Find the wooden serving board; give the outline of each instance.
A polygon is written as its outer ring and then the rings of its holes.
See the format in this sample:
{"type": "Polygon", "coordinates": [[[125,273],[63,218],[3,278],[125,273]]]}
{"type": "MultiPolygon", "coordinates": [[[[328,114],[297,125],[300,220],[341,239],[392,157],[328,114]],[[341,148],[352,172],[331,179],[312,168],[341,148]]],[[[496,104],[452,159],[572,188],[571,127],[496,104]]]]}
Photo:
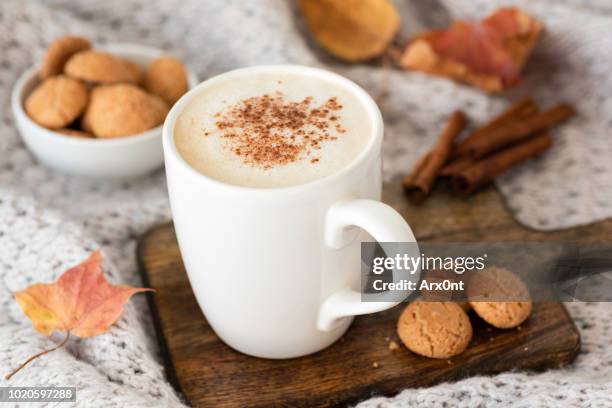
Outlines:
{"type": "MultiPolygon", "coordinates": [[[[331,347],[313,355],[289,360],[269,360],[250,357],[233,350],[220,341],[208,325],[197,304],[186,276],[172,224],[157,226],[143,237],[138,248],[141,269],[146,285],[156,290],[149,298],[165,360],[169,379],[192,406],[237,407],[262,407],[273,406],[310,407],[346,405],[377,395],[391,395],[405,388],[427,386],[472,375],[490,374],[513,369],[543,369],[559,367],[572,362],[581,347],[579,333],[563,306],[558,303],[536,304],[531,318],[518,330],[496,330],[472,315],[474,339],[466,352],[450,360],[434,360],[415,355],[402,346],[394,330],[401,306],[382,313],[358,317],[345,336],[331,347]],[[390,350],[387,343],[391,340],[401,345],[397,350],[390,350]]],[[[457,241],[535,239],[566,239],[592,237],[596,239],[609,231],[612,224],[595,226],[549,234],[532,232],[521,227],[508,215],[495,191],[491,189],[467,200],[458,200],[438,191],[426,206],[414,207],[406,203],[393,183],[386,187],[385,200],[401,212],[411,224],[417,239],[457,241]]]]}

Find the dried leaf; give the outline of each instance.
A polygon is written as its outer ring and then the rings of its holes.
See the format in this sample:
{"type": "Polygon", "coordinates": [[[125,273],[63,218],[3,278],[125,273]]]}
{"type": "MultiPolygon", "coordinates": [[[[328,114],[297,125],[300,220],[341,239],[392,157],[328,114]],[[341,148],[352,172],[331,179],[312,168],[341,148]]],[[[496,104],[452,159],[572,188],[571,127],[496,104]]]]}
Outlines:
{"type": "Polygon", "coordinates": [[[69,269],[54,284],[35,284],[22,291],[15,293],[16,299],[24,312],[31,320],[38,331],[48,336],[55,330],[65,331],[80,337],[90,337],[106,332],[111,325],[119,318],[125,304],[133,294],[146,291],[150,289],[111,285],[104,276],[101,266],[101,253],[97,250],[88,259],[76,266],[69,269]]]}
{"type": "Polygon", "coordinates": [[[112,285],[105,279],[101,266],[101,253],[97,250],[86,260],[68,270],[54,284],[35,284],[22,291],[15,293],[16,300],[24,312],[31,320],[38,331],[48,336],[56,330],[65,331],[64,340],[54,347],[42,351],[33,355],[5,376],[6,381],[10,379],[17,373],[35,359],[63,347],[68,341],[72,333],[80,337],[90,337],[106,332],[111,325],[119,318],[125,304],[133,294],[151,289],[112,285]]]}
{"type": "Polygon", "coordinates": [[[540,23],[518,8],[502,8],[480,22],[454,22],[448,30],[437,30],[421,34],[409,43],[401,58],[400,63],[403,67],[422,71],[437,75],[445,76],[477,86],[488,91],[499,91],[518,84],[520,80],[520,72],[528,56],[536,43],[542,28],[540,23]]]}
{"type": "Polygon", "coordinates": [[[350,62],[363,61],[381,55],[393,38],[399,27],[399,15],[393,4],[387,0],[300,0],[300,6],[307,23],[309,29],[317,40],[325,49],[339,58],[350,62]]]}

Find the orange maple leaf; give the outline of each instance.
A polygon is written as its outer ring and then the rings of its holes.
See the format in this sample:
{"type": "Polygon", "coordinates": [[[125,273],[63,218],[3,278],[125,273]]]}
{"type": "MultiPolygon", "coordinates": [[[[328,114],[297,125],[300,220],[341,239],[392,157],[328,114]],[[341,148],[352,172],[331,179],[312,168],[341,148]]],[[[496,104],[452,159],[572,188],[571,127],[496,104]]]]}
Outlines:
{"type": "Polygon", "coordinates": [[[472,84],[488,91],[499,91],[520,83],[520,72],[541,31],[541,24],[518,8],[503,8],[481,21],[473,22],[455,21],[448,30],[435,30],[420,35],[410,42],[401,58],[400,63],[403,67],[449,77],[472,84]]]}
{"type": "Polygon", "coordinates": [[[66,338],[61,344],[54,348],[38,354],[29,359],[6,378],[8,378],[36,357],[59,348],[65,344],[70,334],[83,338],[98,335],[107,331],[111,325],[117,321],[121,314],[124,306],[133,294],[151,290],[144,288],[137,288],[121,285],[112,285],[106,280],[101,267],[102,258],[100,252],[96,250],[88,259],[66,271],[54,284],[35,284],[15,294],[16,300],[24,312],[31,320],[36,330],[48,336],[57,330],[66,332],[66,338]]]}
{"type": "Polygon", "coordinates": [[[102,272],[100,251],[96,251],[85,261],[67,270],[54,284],[35,284],[22,291],[15,293],[16,299],[24,312],[31,320],[38,331],[48,336],[55,330],[67,331],[79,337],[90,337],[106,332],[111,325],[119,318],[125,304],[133,294],[150,290],[143,288],[135,288],[121,285],[116,286],[109,283],[102,272]]]}

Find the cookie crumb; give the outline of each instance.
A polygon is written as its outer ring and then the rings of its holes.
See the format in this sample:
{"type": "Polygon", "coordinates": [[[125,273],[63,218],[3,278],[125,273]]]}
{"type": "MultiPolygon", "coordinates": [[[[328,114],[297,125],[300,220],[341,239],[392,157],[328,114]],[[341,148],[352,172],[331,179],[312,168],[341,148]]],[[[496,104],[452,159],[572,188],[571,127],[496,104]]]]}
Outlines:
{"type": "Polygon", "coordinates": [[[393,351],[399,348],[399,345],[394,341],[390,341],[388,344],[388,349],[391,351],[393,351]]]}
{"type": "Polygon", "coordinates": [[[372,367],[376,369],[379,368],[379,364],[376,362],[375,361],[372,365],[372,367]]]}
{"type": "Polygon", "coordinates": [[[524,347],[524,351],[529,351],[529,347],[524,347]]]}

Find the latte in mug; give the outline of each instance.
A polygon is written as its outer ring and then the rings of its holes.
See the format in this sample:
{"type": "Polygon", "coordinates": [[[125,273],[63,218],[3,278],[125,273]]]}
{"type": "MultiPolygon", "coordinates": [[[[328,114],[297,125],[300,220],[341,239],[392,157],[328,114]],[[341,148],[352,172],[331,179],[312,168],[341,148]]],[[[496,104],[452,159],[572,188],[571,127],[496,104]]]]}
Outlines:
{"type": "Polygon", "coordinates": [[[361,242],[374,239],[383,242],[414,242],[415,238],[402,216],[381,201],[382,181],[381,153],[383,134],[382,117],[373,99],[354,83],[336,74],[315,68],[291,65],[270,65],[238,69],[207,80],[183,96],[170,111],[163,126],[163,145],[168,189],[175,230],[186,272],[199,305],[209,324],[222,341],[240,352],[263,358],[294,358],[318,351],[337,341],[346,331],[355,315],[374,313],[396,306],[396,301],[362,302],[357,286],[361,264],[361,242]]]}
{"type": "Polygon", "coordinates": [[[324,178],[345,168],[365,149],[372,134],[371,122],[364,106],[347,90],[332,82],[326,83],[319,78],[289,73],[270,73],[242,78],[235,78],[215,84],[193,98],[177,118],[174,130],[174,140],[179,153],[192,168],[209,177],[232,185],[261,188],[273,188],[295,186],[324,178]]]}

